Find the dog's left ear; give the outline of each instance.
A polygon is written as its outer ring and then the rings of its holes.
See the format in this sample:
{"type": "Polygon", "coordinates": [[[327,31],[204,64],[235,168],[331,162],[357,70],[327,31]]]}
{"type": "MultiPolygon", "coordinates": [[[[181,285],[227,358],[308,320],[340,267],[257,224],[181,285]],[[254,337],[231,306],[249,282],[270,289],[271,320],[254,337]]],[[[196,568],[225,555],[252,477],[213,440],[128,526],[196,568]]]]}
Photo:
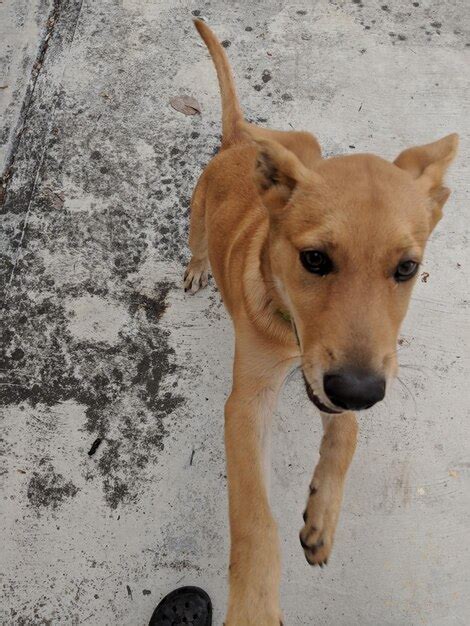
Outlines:
{"type": "Polygon", "coordinates": [[[431,229],[437,224],[442,215],[442,209],[450,194],[450,190],[443,185],[444,176],[448,168],[456,156],[458,144],[458,135],[453,133],[435,142],[410,148],[401,152],[394,162],[396,166],[406,171],[414,178],[425,194],[429,197],[431,213],[431,229]]]}

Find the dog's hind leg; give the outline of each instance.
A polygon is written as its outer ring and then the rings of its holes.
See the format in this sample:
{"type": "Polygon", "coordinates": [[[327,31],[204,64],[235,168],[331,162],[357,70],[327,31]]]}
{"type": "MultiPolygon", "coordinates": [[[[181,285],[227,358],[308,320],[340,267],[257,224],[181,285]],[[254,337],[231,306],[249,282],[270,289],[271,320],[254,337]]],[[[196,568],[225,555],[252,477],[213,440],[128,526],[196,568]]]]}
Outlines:
{"type": "Polygon", "coordinates": [[[185,292],[195,293],[201,288],[207,287],[209,266],[207,242],[205,207],[205,182],[203,174],[200,178],[194,191],[191,202],[191,215],[189,239],[189,245],[192,255],[191,259],[184,274],[184,288],[185,292]]]}
{"type": "Polygon", "coordinates": [[[322,413],[324,433],[320,449],[320,459],[315,469],[310,486],[310,494],[304,516],[305,525],[300,533],[300,541],[309,564],[322,566],[326,563],[331,551],[336,527],[341,507],[345,478],[356,447],[357,433],[358,428],[355,414],[351,412],[346,412],[340,415],[334,416],[322,413]]]}

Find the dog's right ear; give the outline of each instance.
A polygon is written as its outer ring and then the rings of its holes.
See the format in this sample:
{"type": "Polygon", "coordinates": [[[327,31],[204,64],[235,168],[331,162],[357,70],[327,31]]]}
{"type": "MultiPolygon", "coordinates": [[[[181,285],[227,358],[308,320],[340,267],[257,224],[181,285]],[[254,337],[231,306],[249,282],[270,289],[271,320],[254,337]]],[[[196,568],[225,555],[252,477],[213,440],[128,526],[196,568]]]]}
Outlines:
{"type": "Polygon", "coordinates": [[[258,151],[254,172],[254,180],[259,189],[261,195],[275,186],[283,190],[288,197],[299,183],[306,182],[312,178],[312,173],[298,158],[295,154],[276,141],[266,138],[263,133],[253,126],[243,122],[242,128],[246,135],[250,137],[257,145],[258,151]]]}
{"type": "Polygon", "coordinates": [[[266,191],[273,186],[284,186],[291,190],[295,188],[297,184],[302,182],[307,181],[310,173],[295,155],[290,151],[280,144],[274,141],[263,139],[256,142],[258,146],[258,154],[255,166],[255,181],[262,191],[266,191]]]}

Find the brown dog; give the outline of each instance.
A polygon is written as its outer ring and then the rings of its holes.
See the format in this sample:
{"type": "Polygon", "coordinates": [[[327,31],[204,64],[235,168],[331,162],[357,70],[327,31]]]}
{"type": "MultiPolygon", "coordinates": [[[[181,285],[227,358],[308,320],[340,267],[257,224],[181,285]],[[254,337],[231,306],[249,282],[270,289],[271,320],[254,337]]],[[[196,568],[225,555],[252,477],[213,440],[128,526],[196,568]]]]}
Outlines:
{"type": "Polygon", "coordinates": [[[191,259],[184,278],[185,290],[193,293],[207,284],[209,264],[234,325],[236,338],[233,389],[225,408],[225,425],[231,540],[229,601],[226,626],[278,626],[282,617],[279,604],[280,568],[278,538],[267,495],[265,445],[278,392],[288,372],[300,364],[309,398],[321,413],[324,429],[319,462],[313,474],[300,540],[309,564],[324,566],[330,554],[341,505],[345,477],[356,446],[357,424],[354,411],[368,408],[384,397],[386,387],[397,371],[396,349],[397,335],[408,306],[412,287],[429,235],[441,217],[441,210],[450,193],[443,183],[444,174],[456,154],[458,139],[455,133],[433,143],[404,150],[392,164],[374,155],[362,154],[323,159],[317,140],[308,132],[282,132],[258,128],[243,121],[226,54],[207,24],[196,20],[196,26],[215,63],[222,97],[223,115],[222,147],[199,178],[193,195],[190,234],[191,259]]]}

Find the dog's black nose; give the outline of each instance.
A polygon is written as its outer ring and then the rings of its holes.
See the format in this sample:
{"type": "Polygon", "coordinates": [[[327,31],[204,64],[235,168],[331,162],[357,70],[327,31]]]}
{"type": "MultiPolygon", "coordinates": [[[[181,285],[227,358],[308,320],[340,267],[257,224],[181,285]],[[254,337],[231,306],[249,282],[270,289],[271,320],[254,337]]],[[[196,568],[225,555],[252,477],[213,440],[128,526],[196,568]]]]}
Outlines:
{"type": "Polygon", "coordinates": [[[332,403],[337,407],[349,410],[360,410],[369,408],[384,398],[386,383],[384,377],[365,371],[350,369],[324,375],[324,391],[332,403]]]}

